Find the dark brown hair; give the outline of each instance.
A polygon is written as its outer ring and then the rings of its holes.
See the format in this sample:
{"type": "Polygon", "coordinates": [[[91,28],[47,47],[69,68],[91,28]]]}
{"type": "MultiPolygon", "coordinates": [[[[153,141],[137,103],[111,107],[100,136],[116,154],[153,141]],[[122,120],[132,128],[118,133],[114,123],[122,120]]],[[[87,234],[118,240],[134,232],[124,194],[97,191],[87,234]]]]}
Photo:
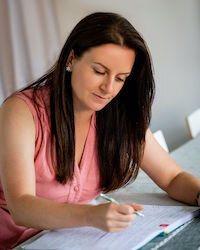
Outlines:
{"type": "Polygon", "coordinates": [[[56,179],[61,183],[65,183],[73,178],[74,171],[75,151],[75,137],[73,105],[71,83],[71,73],[66,72],[66,66],[70,51],[73,49],[75,56],[80,57],[90,48],[104,44],[111,43],[132,49],[136,52],[136,59],[130,75],[127,79],[120,93],[105,107],[96,113],[96,123],[98,154],[99,167],[101,178],[100,189],[106,192],[116,189],[128,183],[136,178],[142,160],[145,142],[145,134],[150,122],[151,114],[151,108],[154,95],[154,83],[150,55],[143,39],[133,26],[123,17],[114,13],[107,13],[99,12],[87,16],[78,23],[72,31],[65,43],[58,60],[55,65],[48,73],[25,89],[32,88],[36,89],[43,85],[49,86],[50,90],[50,106],[51,134],[52,148],[55,143],[57,159],[53,159],[56,173],[56,179]]]}

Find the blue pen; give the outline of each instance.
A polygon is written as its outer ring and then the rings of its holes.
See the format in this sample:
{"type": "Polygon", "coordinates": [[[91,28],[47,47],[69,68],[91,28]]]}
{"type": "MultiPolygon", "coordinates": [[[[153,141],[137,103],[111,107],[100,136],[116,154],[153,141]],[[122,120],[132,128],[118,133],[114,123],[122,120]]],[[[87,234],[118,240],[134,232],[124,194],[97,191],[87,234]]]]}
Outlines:
{"type": "MultiPolygon", "coordinates": [[[[100,195],[102,198],[111,202],[115,202],[115,203],[119,204],[119,202],[115,200],[115,199],[108,196],[102,193],[100,195]]],[[[143,215],[142,213],[138,211],[134,211],[134,212],[136,215],[144,217],[144,213],[143,215]]]]}

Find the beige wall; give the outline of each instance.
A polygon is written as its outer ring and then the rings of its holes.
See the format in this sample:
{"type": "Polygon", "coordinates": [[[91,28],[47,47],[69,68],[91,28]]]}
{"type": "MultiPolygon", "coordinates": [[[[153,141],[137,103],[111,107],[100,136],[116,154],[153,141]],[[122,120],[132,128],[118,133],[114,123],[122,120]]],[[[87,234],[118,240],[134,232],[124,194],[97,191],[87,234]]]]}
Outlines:
{"type": "Polygon", "coordinates": [[[199,47],[200,43],[200,0],[175,0],[171,1],[167,0],[109,0],[94,1],[88,0],[56,0],[56,4],[58,16],[61,38],[63,43],[70,30],[81,18],[90,13],[97,11],[108,11],[117,12],[123,15],[138,29],[145,39],[151,52],[154,66],[156,85],[157,91],[155,101],[153,105],[153,113],[151,127],[153,132],[159,129],[163,130],[168,145],[171,150],[182,144],[189,139],[187,130],[184,119],[191,111],[200,106],[200,51],[199,47]]]}

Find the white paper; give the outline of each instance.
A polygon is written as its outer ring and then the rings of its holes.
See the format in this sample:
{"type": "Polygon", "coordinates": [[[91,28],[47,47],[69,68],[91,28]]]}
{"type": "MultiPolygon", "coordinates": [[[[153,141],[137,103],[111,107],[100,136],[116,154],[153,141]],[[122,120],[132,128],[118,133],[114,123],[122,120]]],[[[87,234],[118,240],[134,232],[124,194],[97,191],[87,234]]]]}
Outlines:
{"type": "Polygon", "coordinates": [[[148,242],[159,234],[165,231],[170,232],[183,224],[194,217],[195,213],[199,211],[197,207],[183,206],[157,206],[145,205],[143,211],[144,217],[137,216],[130,227],[125,230],[121,232],[111,233],[107,233],[98,229],[90,227],[83,227],[71,229],[65,229],[53,230],[43,235],[39,238],[33,242],[24,246],[24,249],[34,249],[69,250],[114,250],[118,249],[123,250],[132,250],[140,248],[148,242]],[[160,224],[168,224],[169,226],[164,227],[160,224]]]}

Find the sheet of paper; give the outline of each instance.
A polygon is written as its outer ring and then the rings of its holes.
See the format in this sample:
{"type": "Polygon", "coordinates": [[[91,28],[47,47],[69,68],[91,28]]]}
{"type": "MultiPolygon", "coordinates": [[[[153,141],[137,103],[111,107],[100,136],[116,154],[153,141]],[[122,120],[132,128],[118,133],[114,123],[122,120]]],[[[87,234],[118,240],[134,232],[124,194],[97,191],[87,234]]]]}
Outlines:
{"type": "Polygon", "coordinates": [[[70,229],[65,229],[53,230],[42,236],[35,241],[25,246],[24,245],[24,249],[50,249],[81,250],[94,250],[114,250],[119,249],[119,245],[121,250],[132,250],[140,248],[152,239],[165,230],[170,231],[178,227],[194,217],[194,211],[198,211],[198,207],[180,206],[157,206],[145,205],[143,212],[146,217],[141,217],[137,216],[130,227],[125,230],[121,232],[111,233],[107,233],[98,229],[90,227],[85,227],[70,229]]]}

